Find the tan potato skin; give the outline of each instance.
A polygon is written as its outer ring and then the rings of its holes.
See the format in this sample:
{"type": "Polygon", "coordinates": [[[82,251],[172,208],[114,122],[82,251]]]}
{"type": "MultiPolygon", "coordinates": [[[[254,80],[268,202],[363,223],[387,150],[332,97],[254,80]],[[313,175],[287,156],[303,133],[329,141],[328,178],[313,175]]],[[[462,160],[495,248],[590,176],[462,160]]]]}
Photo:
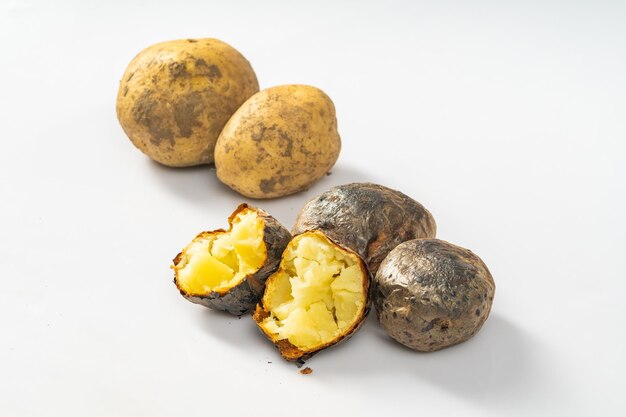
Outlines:
{"type": "Polygon", "coordinates": [[[402,243],[389,253],[380,266],[374,280],[374,290],[372,294],[372,302],[376,310],[379,323],[393,339],[410,348],[420,351],[433,351],[466,341],[478,332],[490,313],[495,291],[495,283],[487,267],[481,259],[471,251],[438,239],[417,239],[402,243]]]}
{"type": "Polygon", "coordinates": [[[246,197],[259,199],[281,197],[306,189],[330,170],[337,160],[341,146],[334,104],[326,94],[317,88],[304,85],[284,85],[266,89],[254,95],[240,107],[228,122],[220,135],[215,148],[215,162],[218,179],[246,197]]]}
{"type": "Polygon", "coordinates": [[[245,101],[259,90],[257,78],[250,64],[239,52],[229,45],[216,39],[187,39],[164,42],[153,45],[140,52],[129,64],[120,83],[117,99],[117,116],[125,132],[135,146],[152,159],[167,166],[181,167],[212,163],[215,144],[222,129],[230,117],[245,101]]]}

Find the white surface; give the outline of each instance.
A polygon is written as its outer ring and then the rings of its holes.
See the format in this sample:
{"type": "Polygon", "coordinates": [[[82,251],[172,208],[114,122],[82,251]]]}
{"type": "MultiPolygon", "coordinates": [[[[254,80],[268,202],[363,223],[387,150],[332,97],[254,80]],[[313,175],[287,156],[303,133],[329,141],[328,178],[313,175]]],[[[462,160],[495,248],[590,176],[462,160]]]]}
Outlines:
{"type": "Polygon", "coordinates": [[[270,415],[270,410],[304,416],[346,413],[350,415],[623,416],[626,411],[624,392],[626,322],[624,266],[626,195],[626,2],[602,2],[379,2],[310,2],[310,6],[254,1],[245,3],[200,1],[182,6],[151,2],[46,2],[2,0],[0,4],[0,113],[1,117],[0,294],[0,415],[5,416],[149,416],[270,415]],[[231,43],[251,61],[263,87],[293,82],[317,85],[335,100],[344,149],[333,173],[307,192],[279,200],[256,202],[290,227],[302,203],[333,185],[355,181],[374,181],[403,191],[429,207],[439,224],[439,237],[475,250],[489,266],[498,285],[492,315],[474,340],[434,354],[414,353],[386,339],[372,316],[353,340],[310,359],[313,375],[301,376],[293,365],[284,363],[247,317],[240,320],[187,303],[177,294],[168,265],[172,257],[199,231],[223,226],[230,211],[244,199],[218,183],[211,168],[172,170],[154,164],[132,147],[115,119],[115,94],[124,67],[139,50],[158,41],[189,37],[216,37],[231,43]]]}

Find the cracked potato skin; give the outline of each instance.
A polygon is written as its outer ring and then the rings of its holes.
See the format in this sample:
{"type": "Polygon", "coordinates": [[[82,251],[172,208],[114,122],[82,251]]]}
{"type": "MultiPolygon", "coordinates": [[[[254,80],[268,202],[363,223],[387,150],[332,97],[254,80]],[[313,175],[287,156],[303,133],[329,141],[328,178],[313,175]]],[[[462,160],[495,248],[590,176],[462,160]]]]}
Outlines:
{"type": "Polygon", "coordinates": [[[377,313],[378,321],[391,337],[400,343],[412,349],[420,351],[433,351],[466,341],[478,332],[489,315],[495,291],[495,283],[487,267],[481,259],[471,251],[438,239],[418,239],[402,243],[389,253],[381,265],[374,279],[376,285],[372,295],[372,301],[377,313]]]}
{"type": "Polygon", "coordinates": [[[341,146],[334,104],[324,92],[317,88],[305,85],[283,85],[263,90],[250,98],[241,106],[227,123],[218,139],[215,150],[215,164],[218,177],[222,182],[246,197],[261,199],[280,197],[306,189],[330,170],[337,160],[341,146]]]}
{"type": "Polygon", "coordinates": [[[374,183],[352,183],[335,187],[308,202],[299,213],[292,231],[294,235],[310,230],[320,230],[330,238],[354,251],[364,259],[370,271],[374,275],[385,256],[401,242],[417,238],[433,238],[436,233],[436,223],[430,212],[419,203],[400,192],[374,183]]]}
{"type": "MultiPolygon", "coordinates": [[[[267,256],[265,261],[257,272],[246,277],[238,284],[223,292],[213,291],[207,294],[187,294],[181,289],[175,275],[174,282],[182,296],[193,303],[217,310],[225,311],[231,314],[240,316],[252,312],[263,295],[266,281],[270,275],[278,269],[283,251],[291,239],[291,235],[287,229],[268,213],[261,209],[250,206],[244,203],[237,207],[229,218],[230,231],[232,227],[232,222],[238,213],[247,208],[254,210],[264,223],[264,236],[263,240],[266,246],[267,256]]],[[[199,233],[198,237],[224,232],[223,228],[212,231],[199,233]]],[[[183,253],[179,253],[173,260],[174,267],[180,262],[183,253]]]]}
{"type": "Polygon", "coordinates": [[[143,50],[130,62],[120,83],[117,99],[117,116],[123,129],[134,145],[153,160],[168,166],[181,167],[212,163],[215,144],[223,127],[231,116],[245,101],[259,90],[257,78],[250,64],[239,52],[229,45],[216,39],[187,39],[158,43],[143,50]]]}

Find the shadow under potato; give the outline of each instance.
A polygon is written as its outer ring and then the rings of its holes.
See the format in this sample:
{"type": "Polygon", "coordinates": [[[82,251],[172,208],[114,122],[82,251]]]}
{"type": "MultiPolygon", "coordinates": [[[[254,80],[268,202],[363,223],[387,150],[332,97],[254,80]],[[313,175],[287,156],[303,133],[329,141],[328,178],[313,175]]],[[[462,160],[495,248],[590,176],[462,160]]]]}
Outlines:
{"type": "Polygon", "coordinates": [[[466,342],[434,352],[420,352],[412,350],[391,339],[376,321],[375,313],[371,313],[361,330],[349,343],[351,347],[350,352],[326,352],[323,362],[316,364],[320,373],[369,375],[386,374],[396,374],[434,384],[461,397],[474,398],[488,391],[490,396],[496,394],[500,397],[515,396],[518,391],[516,387],[523,383],[524,376],[531,368],[527,354],[529,342],[526,335],[512,323],[497,314],[492,314],[478,334],[466,342]]]}
{"type": "Polygon", "coordinates": [[[194,204],[205,205],[218,201],[230,199],[231,190],[217,179],[213,165],[203,165],[181,168],[174,168],[165,166],[151,160],[147,159],[146,164],[148,168],[164,187],[164,189],[176,197],[184,199],[194,204]]]}
{"type": "MultiPolygon", "coordinates": [[[[435,386],[443,391],[469,402],[481,402],[490,407],[505,410],[513,406],[520,411],[526,408],[534,401],[544,401],[548,407],[559,407],[559,397],[563,390],[555,385],[548,369],[544,369],[546,352],[541,351],[541,344],[510,321],[496,314],[492,314],[478,334],[468,341],[439,351],[426,353],[414,351],[392,340],[377,323],[375,313],[371,313],[361,329],[350,340],[323,350],[305,362],[315,370],[316,379],[323,381],[344,381],[350,383],[357,380],[370,379],[375,384],[393,381],[405,385],[414,379],[416,388],[423,384],[435,386]]],[[[287,371],[297,366],[282,359],[277,349],[261,333],[252,319],[247,314],[239,318],[226,313],[201,308],[197,316],[199,326],[212,338],[227,344],[249,359],[271,362],[287,371]]],[[[397,387],[393,384],[384,383],[378,388],[382,394],[386,391],[393,393],[397,387]]]]}
{"type": "Polygon", "coordinates": [[[245,347],[250,341],[250,334],[257,331],[261,337],[262,336],[250,315],[244,315],[239,317],[225,312],[202,307],[198,309],[197,321],[200,327],[218,341],[222,341],[234,346],[245,347]]]}
{"type": "MultiPolygon", "coordinates": [[[[254,206],[264,209],[290,229],[294,222],[298,211],[312,198],[337,185],[355,182],[377,181],[376,179],[368,177],[363,173],[349,166],[337,165],[332,169],[330,175],[325,175],[308,189],[288,196],[271,199],[251,199],[243,196],[222,183],[218,179],[213,165],[206,165],[184,168],[171,168],[157,163],[146,158],[148,167],[167,191],[176,197],[184,199],[197,206],[204,207],[212,211],[224,211],[223,216],[225,220],[235,207],[244,202],[248,202],[254,206]]],[[[215,225],[216,229],[222,225],[215,225]]]]}

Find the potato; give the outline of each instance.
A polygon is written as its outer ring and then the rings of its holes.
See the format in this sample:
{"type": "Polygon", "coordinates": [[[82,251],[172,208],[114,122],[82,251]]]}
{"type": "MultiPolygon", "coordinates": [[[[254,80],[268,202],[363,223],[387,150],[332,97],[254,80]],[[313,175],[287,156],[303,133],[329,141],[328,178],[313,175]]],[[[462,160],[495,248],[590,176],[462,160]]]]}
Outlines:
{"type": "Polygon", "coordinates": [[[334,105],[325,93],[314,87],[303,85],[284,85],[263,90],[251,97],[239,108],[228,122],[219,136],[215,150],[215,162],[218,178],[227,185],[248,198],[273,198],[287,195],[306,189],[329,171],[336,161],[341,150],[334,105]]]}
{"type": "Polygon", "coordinates": [[[263,210],[242,204],[229,217],[230,227],[228,231],[221,229],[201,233],[174,258],[172,268],[175,272],[174,282],[181,294],[190,301],[204,306],[238,315],[250,312],[259,301],[263,293],[268,276],[278,268],[281,255],[291,237],[289,231],[276,220],[263,210]]]}
{"type": "Polygon", "coordinates": [[[438,239],[418,239],[402,243],[389,253],[382,263],[374,279],[375,284],[372,299],[380,324],[393,339],[410,348],[420,351],[435,351],[467,340],[478,332],[489,315],[495,291],[495,283],[487,267],[480,258],[468,250],[438,239]]]}
{"type": "Polygon", "coordinates": [[[294,237],[284,251],[279,269],[268,278],[265,293],[253,316],[262,332],[276,345],[284,359],[301,361],[326,348],[350,337],[361,325],[368,312],[367,301],[370,277],[365,265],[358,255],[328,239],[322,232],[312,231],[294,237]]]}
{"type": "Polygon", "coordinates": [[[335,187],[308,202],[299,213],[292,231],[294,235],[309,230],[319,230],[335,241],[359,254],[365,261],[371,273],[375,274],[380,263],[390,251],[402,242],[413,239],[434,237],[436,233],[436,224],[431,214],[419,203],[402,193],[380,185],[369,183],[352,183],[335,187]]]}
{"type": "Polygon", "coordinates": [[[120,83],[117,99],[117,116],[125,132],[135,146],[152,159],[167,166],[180,167],[212,163],[215,144],[222,129],[231,116],[245,101],[259,90],[256,76],[249,62],[236,50],[227,44],[216,39],[189,39],[158,43],[142,51],[130,62],[120,83]]]}

